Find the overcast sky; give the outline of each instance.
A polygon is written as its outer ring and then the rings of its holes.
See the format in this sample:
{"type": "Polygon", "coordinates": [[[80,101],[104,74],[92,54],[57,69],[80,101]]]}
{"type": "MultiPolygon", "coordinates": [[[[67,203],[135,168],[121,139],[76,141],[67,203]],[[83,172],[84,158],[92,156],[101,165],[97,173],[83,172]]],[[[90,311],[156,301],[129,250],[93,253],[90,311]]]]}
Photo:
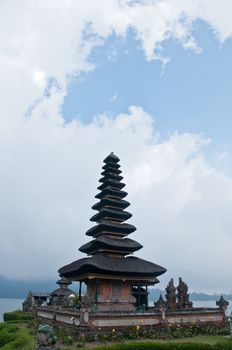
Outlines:
{"type": "Polygon", "coordinates": [[[95,202],[103,159],[112,151],[119,156],[131,206],[127,209],[134,215],[130,222],[138,228],[131,236],[145,246],[137,255],[166,267],[168,272],[160,278],[160,288],[164,288],[170,278],[182,276],[192,291],[229,292],[232,288],[231,274],[232,266],[232,168],[231,163],[232,143],[231,139],[232,119],[232,0],[87,0],[83,1],[69,0],[0,0],[0,7],[0,258],[0,275],[18,279],[33,280],[56,279],[59,267],[83,256],[77,249],[90,239],[84,234],[93,224],[88,220],[93,214],[91,207],[95,202]]]}

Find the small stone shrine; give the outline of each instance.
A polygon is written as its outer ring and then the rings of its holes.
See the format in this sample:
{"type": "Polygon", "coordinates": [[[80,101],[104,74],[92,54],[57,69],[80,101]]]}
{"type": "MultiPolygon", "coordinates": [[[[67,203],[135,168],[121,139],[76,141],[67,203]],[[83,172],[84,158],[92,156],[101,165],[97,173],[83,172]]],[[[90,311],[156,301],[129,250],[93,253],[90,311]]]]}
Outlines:
{"type": "Polygon", "coordinates": [[[154,301],[154,306],[155,310],[164,311],[167,309],[167,304],[163,298],[163,297],[161,293],[159,298],[155,303],[154,301]]]}
{"type": "Polygon", "coordinates": [[[100,200],[91,208],[98,212],[89,220],[98,223],[87,231],[85,235],[93,237],[94,239],[80,247],[80,251],[87,254],[88,257],[77,260],[63,267],[59,271],[60,275],[68,279],[83,282],[87,285],[87,295],[84,301],[85,306],[91,306],[100,311],[131,310],[142,307],[146,307],[148,303],[147,298],[148,294],[147,290],[147,286],[155,284],[159,282],[157,277],[161,275],[167,270],[163,267],[131,255],[143,247],[136,241],[126,237],[137,229],[134,226],[124,222],[130,218],[132,214],[124,210],[131,204],[124,199],[128,194],[122,190],[126,185],[121,182],[122,178],[118,157],[112,153],[104,159],[102,178],[98,181],[102,184],[97,188],[100,192],[95,197],[100,200]]]}
{"type": "Polygon", "coordinates": [[[54,290],[54,291],[50,293],[50,305],[65,307],[71,306],[70,305],[70,296],[75,294],[74,293],[70,288],[69,290],[68,285],[72,284],[72,282],[67,280],[66,278],[62,277],[61,279],[56,282],[59,286],[60,287],[54,290]]]}
{"type": "Polygon", "coordinates": [[[22,310],[25,312],[33,312],[38,307],[44,305],[42,304],[47,304],[47,303],[49,299],[49,293],[36,293],[29,291],[29,292],[26,298],[22,304],[22,310]]]}

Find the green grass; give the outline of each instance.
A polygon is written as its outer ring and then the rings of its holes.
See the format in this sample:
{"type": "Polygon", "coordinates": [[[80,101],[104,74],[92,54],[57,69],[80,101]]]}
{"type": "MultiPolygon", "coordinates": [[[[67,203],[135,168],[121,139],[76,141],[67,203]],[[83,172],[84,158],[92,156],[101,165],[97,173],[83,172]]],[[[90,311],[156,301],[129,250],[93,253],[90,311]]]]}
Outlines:
{"type": "Polygon", "coordinates": [[[35,346],[34,338],[29,328],[24,324],[20,324],[18,323],[16,324],[0,323],[0,350],[33,350],[35,346]]]}

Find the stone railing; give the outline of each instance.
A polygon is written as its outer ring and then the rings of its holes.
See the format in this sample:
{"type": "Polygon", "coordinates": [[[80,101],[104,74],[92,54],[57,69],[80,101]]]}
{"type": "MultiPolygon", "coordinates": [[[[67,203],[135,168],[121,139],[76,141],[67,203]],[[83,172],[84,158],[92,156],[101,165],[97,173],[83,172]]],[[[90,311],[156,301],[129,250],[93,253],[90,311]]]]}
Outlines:
{"type": "Polygon", "coordinates": [[[202,324],[206,323],[213,324],[223,324],[227,321],[223,310],[216,308],[197,308],[182,310],[163,311],[163,312],[148,309],[147,311],[142,312],[136,311],[120,312],[93,312],[88,308],[75,311],[71,309],[67,309],[47,307],[39,307],[37,310],[37,317],[41,320],[47,323],[72,327],[83,329],[89,329],[93,330],[104,329],[128,327],[139,325],[148,326],[157,326],[163,324],[196,324],[194,323],[202,324]]]}

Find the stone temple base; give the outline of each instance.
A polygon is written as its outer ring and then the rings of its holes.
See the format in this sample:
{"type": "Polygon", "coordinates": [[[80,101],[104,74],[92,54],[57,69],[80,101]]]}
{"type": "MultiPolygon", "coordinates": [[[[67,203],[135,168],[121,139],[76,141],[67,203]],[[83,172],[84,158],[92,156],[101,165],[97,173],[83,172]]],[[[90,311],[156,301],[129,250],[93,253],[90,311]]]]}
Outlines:
{"type": "Polygon", "coordinates": [[[125,328],[132,328],[137,326],[146,327],[158,327],[172,324],[173,325],[210,324],[225,325],[226,321],[225,314],[223,310],[216,308],[194,308],[190,310],[179,310],[163,312],[156,311],[150,307],[146,312],[130,311],[120,311],[120,310],[113,312],[93,311],[88,308],[77,311],[62,309],[54,309],[50,307],[41,307],[37,309],[37,317],[43,322],[55,325],[60,325],[69,327],[81,332],[86,331],[119,330],[125,330],[125,328]]]}

